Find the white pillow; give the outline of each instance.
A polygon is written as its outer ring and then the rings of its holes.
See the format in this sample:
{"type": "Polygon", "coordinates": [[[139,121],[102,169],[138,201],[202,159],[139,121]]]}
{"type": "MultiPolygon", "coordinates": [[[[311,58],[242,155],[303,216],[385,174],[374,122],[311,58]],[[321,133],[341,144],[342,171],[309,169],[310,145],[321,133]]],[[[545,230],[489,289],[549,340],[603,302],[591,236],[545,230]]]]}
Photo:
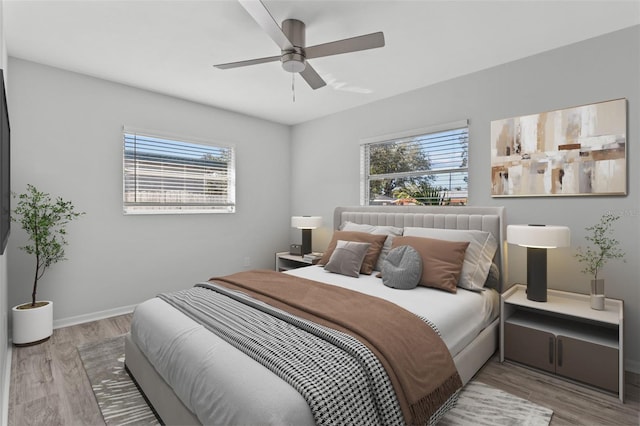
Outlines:
{"type": "Polygon", "coordinates": [[[387,235],[386,239],[376,264],[373,270],[382,271],[383,263],[391,249],[394,236],[402,236],[403,232],[402,228],[391,226],[380,226],[364,224],[358,224],[350,221],[346,221],[341,228],[342,231],[350,231],[363,232],[378,235],[387,235]]]}
{"type": "Polygon", "coordinates": [[[485,231],[473,230],[457,230],[449,229],[405,227],[403,236],[414,236],[431,238],[452,241],[468,241],[470,243],[466,251],[461,274],[458,282],[458,286],[469,290],[478,291],[482,291],[495,254],[498,247],[496,240],[491,233],[485,231]]]}

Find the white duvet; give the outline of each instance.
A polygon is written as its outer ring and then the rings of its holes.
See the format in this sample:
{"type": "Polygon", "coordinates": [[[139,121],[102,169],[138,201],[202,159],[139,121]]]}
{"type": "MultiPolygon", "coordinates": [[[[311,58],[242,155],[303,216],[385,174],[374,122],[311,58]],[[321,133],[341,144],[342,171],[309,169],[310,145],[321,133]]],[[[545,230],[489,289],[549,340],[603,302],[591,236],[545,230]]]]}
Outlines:
{"type": "MultiPolygon", "coordinates": [[[[132,338],[151,363],[185,405],[205,424],[313,425],[314,421],[305,399],[294,389],[270,371],[157,297],[142,303],[136,308],[131,327],[132,338]]],[[[461,289],[455,294],[420,287],[412,290],[398,290],[385,287],[378,277],[361,275],[358,279],[325,272],[322,267],[312,266],[289,271],[289,274],[332,284],[387,299],[420,316],[427,318],[435,324],[448,348],[454,356],[498,315],[498,294],[492,290],[477,293],[461,289]]]]}
{"type": "Polygon", "coordinates": [[[435,324],[451,354],[455,356],[499,315],[499,295],[495,290],[487,289],[481,292],[475,292],[459,288],[456,294],[424,287],[419,287],[409,290],[404,290],[389,288],[382,283],[382,279],[375,276],[376,272],[369,276],[361,274],[358,278],[349,277],[325,271],[322,266],[311,266],[288,271],[285,273],[313,280],[324,282],[388,300],[419,316],[426,318],[435,324]]]}

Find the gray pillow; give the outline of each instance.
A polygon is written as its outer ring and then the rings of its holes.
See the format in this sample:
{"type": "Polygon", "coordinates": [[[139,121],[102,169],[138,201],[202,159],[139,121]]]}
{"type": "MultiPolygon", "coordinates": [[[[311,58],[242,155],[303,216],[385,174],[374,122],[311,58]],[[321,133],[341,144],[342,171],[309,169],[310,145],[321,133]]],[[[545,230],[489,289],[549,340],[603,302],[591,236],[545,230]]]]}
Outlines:
{"type": "Polygon", "coordinates": [[[493,289],[498,290],[499,288],[500,276],[500,272],[498,266],[493,262],[490,268],[488,274],[484,287],[493,289]]]}
{"type": "Polygon", "coordinates": [[[371,244],[370,243],[338,240],[335,248],[328,262],[325,266],[324,269],[330,272],[336,273],[352,277],[359,277],[361,266],[371,244]]]}
{"type": "Polygon", "coordinates": [[[421,278],[423,266],[420,254],[412,247],[406,245],[393,248],[388,254],[383,264],[382,271],[382,279],[385,286],[398,289],[412,289],[417,286],[421,278]]]}

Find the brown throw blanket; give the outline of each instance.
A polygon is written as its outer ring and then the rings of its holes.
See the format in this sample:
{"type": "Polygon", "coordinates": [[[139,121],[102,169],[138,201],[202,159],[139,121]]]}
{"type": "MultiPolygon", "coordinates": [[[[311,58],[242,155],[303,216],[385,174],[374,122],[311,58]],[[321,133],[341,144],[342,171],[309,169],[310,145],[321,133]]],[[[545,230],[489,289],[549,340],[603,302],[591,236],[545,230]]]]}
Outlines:
{"type": "Polygon", "coordinates": [[[224,277],[209,280],[228,288],[241,291],[257,299],[297,316],[348,334],[358,339],[376,355],[384,367],[395,389],[407,425],[426,424],[429,419],[462,385],[452,358],[445,344],[433,329],[417,316],[390,302],[354,291],[273,271],[261,270],[241,272],[224,277]]]}

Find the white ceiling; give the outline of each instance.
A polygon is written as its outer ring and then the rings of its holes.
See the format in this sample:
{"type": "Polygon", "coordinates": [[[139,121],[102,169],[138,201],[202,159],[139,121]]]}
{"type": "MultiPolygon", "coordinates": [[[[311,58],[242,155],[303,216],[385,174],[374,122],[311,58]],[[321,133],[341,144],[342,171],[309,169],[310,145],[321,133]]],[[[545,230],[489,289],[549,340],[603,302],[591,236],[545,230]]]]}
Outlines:
{"type": "Polygon", "coordinates": [[[292,94],[292,74],[285,72],[277,62],[230,70],[213,69],[213,64],[277,55],[280,50],[235,0],[130,0],[126,1],[110,0],[3,0],[6,44],[8,55],[286,124],[296,124],[483,69],[640,23],[640,0],[565,1],[450,1],[420,0],[358,1],[354,0],[328,1],[309,0],[287,1],[262,0],[277,22],[293,17],[307,23],[307,46],[378,31],[384,32],[387,45],[383,48],[311,60],[312,65],[329,85],[314,91],[296,74],[294,103],[292,94]]]}

